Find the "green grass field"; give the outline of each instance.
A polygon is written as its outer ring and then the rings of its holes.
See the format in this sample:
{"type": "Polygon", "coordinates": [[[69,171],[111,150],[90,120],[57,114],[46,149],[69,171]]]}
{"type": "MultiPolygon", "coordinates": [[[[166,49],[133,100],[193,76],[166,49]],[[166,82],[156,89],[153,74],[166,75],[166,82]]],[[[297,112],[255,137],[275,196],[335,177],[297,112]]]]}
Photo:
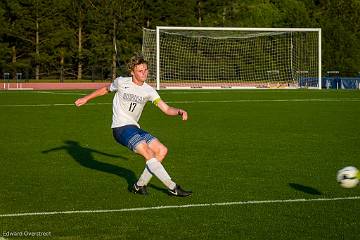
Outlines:
{"type": "Polygon", "coordinates": [[[146,197],[132,194],[128,190],[130,186],[144,169],[144,160],[115,142],[110,128],[112,94],[99,98],[80,108],[76,108],[72,103],[88,91],[0,91],[0,235],[1,239],[203,239],[360,239],[360,186],[353,189],[343,189],[336,182],[336,170],[349,165],[360,166],[360,91],[294,90],[231,90],[205,91],[195,90],[191,91],[160,91],[161,97],[171,105],[187,109],[190,119],[184,123],[178,118],[167,117],[151,104],[145,108],[140,124],[167,145],[170,151],[163,165],[176,182],[195,193],[189,198],[175,198],[167,195],[165,189],[159,181],[153,178],[146,197]],[[46,236],[24,237],[29,234],[46,236]]]}

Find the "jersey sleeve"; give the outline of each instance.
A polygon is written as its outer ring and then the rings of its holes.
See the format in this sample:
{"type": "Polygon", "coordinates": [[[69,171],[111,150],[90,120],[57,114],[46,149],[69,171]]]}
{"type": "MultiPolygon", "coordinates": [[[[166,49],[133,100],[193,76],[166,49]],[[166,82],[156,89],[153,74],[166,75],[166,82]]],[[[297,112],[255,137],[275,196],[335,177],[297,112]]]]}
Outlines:
{"type": "Polygon", "coordinates": [[[111,93],[112,92],[118,91],[119,87],[119,82],[120,78],[116,78],[108,87],[108,89],[111,93]]]}
{"type": "Polygon", "coordinates": [[[158,103],[161,99],[159,95],[156,90],[152,89],[152,91],[150,93],[150,97],[149,99],[153,104],[157,106],[158,103]]]}

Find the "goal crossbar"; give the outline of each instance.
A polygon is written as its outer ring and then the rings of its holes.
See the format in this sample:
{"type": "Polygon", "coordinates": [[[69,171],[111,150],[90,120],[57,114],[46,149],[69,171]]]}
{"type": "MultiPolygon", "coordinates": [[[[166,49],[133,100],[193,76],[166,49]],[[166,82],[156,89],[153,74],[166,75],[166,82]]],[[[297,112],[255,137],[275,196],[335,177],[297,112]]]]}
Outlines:
{"type": "Polygon", "coordinates": [[[263,31],[274,32],[285,32],[283,31],[290,32],[316,32],[321,31],[321,28],[247,28],[227,27],[186,27],[166,26],[157,26],[156,28],[157,32],[159,30],[191,30],[218,31],[254,31],[259,32],[263,31]]]}

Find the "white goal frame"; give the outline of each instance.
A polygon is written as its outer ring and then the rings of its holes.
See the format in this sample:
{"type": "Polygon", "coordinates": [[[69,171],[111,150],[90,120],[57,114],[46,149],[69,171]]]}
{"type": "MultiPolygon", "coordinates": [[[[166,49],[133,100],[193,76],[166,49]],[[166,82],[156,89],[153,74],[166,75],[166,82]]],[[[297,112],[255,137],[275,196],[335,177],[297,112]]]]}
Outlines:
{"type": "MultiPolygon", "coordinates": [[[[321,54],[322,50],[321,43],[321,28],[243,28],[221,27],[185,27],[163,26],[157,26],[156,29],[156,89],[159,90],[161,85],[161,81],[160,77],[161,75],[160,62],[161,58],[160,47],[160,32],[164,30],[179,30],[196,31],[200,30],[201,31],[236,31],[259,32],[318,32],[318,41],[317,45],[318,57],[317,55],[318,61],[317,65],[318,73],[318,86],[314,88],[322,89],[321,73],[322,71],[321,67],[322,61],[321,54]]],[[[183,89],[185,87],[172,87],[175,88],[179,88],[183,89]]],[[[233,86],[228,88],[234,88],[233,86]]],[[[214,88],[213,86],[209,88],[214,88]]],[[[221,86],[217,88],[222,88],[221,86]]],[[[242,88],[244,87],[239,87],[242,88]]]]}

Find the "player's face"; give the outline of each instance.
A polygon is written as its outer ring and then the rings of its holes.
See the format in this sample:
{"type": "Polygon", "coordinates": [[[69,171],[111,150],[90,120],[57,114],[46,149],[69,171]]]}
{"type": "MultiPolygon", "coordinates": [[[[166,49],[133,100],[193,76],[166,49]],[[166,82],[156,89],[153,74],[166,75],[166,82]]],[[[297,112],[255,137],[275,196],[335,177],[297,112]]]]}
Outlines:
{"type": "Polygon", "coordinates": [[[139,64],[141,65],[136,65],[134,69],[131,73],[133,77],[134,81],[143,83],[147,78],[148,74],[148,69],[147,64],[139,64]]]}

